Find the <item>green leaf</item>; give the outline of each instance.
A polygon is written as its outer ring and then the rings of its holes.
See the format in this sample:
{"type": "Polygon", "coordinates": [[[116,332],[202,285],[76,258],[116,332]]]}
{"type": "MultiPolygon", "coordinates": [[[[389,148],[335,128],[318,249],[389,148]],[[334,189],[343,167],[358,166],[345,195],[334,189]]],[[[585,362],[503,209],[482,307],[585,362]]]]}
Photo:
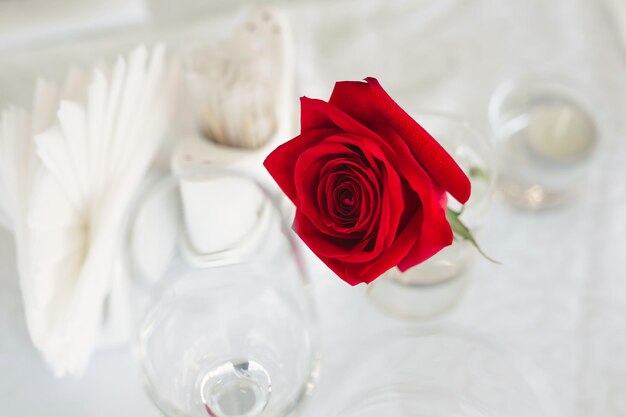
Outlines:
{"type": "Polygon", "coordinates": [[[470,178],[479,179],[483,179],[481,180],[488,181],[489,179],[489,174],[484,170],[480,167],[475,166],[471,166],[468,173],[470,178]]]}
{"type": "Polygon", "coordinates": [[[501,263],[497,261],[485,254],[478,244],[476,240],[471,232],[467,226],[461,221],[460,216],[463,210],[457,212],[447,207],[446,212],[446,217],[455,235],[471,243],[476,249],[483,257],[491,262],[497,264],[501,263]]]}

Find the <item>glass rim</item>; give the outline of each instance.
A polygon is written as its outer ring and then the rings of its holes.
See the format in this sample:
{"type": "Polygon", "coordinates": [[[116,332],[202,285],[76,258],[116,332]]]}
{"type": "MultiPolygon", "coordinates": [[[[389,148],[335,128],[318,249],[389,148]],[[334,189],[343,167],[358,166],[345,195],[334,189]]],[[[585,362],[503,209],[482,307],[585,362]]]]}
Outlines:
{"type": "Polygon", "coordinates": [[[502,123],[502,109],[508,99],[517,93],[534,94],[553,91],[574,104],[587,114],[594,123],[598,138],[602,137],[604,122],[601,115],[602,111],[597,111],[599,100],[591,89],[585,87],[581,81],[566,73],[533,71],[533,72],[520,73],[509,77],[500,82],[493,90],[490,96],[487,107],[487,117],[492,134],[497,135],[499,131],[497,127],[502,123]]]}
{"type": "MultiPolygon", "coordinates": [[[[124,228],[123,238],[125,264],[128,269],[131,285],[144,296],[151,297],[155,294],[160,297],[163,288],[159,287],[159,279],[151,281],[144,276],[137,276],[139,269],[133,264],[131,247],[133,227],[144,206],[150,197],[160,198],[163,194],[178,189],[181,179],[201,180],[205,178],[217,177],[242,179],[258,188],[269,202],[270,209],[274,211],[275,223],[270,227],[280,227],[289,248],[293,262],[299,274],[289,274],[290,279],[300,283],[303,297],[301,301],[304,305],[304,319],[310,335],[310,352],[307,357],[308,365],[302,377],[301,385],[293,398],[280,402],[276,410],[282,415],[290,415],[304,407],[318,383],[321,363],[321,331],[317,306],[311,282],[301,249],[287,222],[278,197],[254,175],[244,171],[221,167],[200,166],[179,172],[168,172],[146,185],[135,201],[124,228]]],[[[165,415],[183,415],[180,407],[169,399],[158,395],[156,375],[144,360],[140,359],[139,364],[143,377],[144,390],[151,401],[165,415]]],[[[148,307],[136,317],[138,323],[142,323],[154,312],[153,307],[148,307]]],[[[141,351],[139,338],[135,336],[134,345],[136,350],[141,351]]]]}
{"type": "MultiPolygon", "coordinates": [[[[120,241],[122,263],[127,272],[131,284],[136,285],[140,288],[145,288],[154,286],[154,280],[149,279],[139,268],[135,259],[132,245],[134,241],[134,226],[141,215],[146,203],[152,198],[158,197],[179,188],[181,180],[199,181],[213,177],[234,178],[244,181],[260,191],[264,199],[268,202],[267,207],[271,215],[275,216],[292,253],[304,285],[309,286],[311,280],[304,260],[304,256],[288,223],[279,199],[262,181],[246,171],[231,168],[210,166],[203,165],[170,172],[163,172],[156,178],[145,181],[142,188],[134,197],[128,208],[121,226],[120,241]]],[[[179,197],[177,203],[181,202],[179,197]]]]}
{"type": "Polygon", "coordinates": [[[483,199],[491,199],[495,193],[499,174],[497,168],[494,142],[484,133],[470,122],[466,120],[461,116],[455,113],[442,111],[419,108],[409,113],[410,117],[412,118],[433,136],[437,140],[436,136],[420,123],[419,117],[425,117],[435,118],[458,126],[469,133],[483,148],[481,153],[485,159],[485,163],[490,170],[489,180],[487,183],[487,192],[483,199]]]}
{"type": "MultiPolygon", "coordinates": [[[[506,363],[510,364],[512,369],[524,383],[536,399],[540,408],[546,417],[562,416],[555,400],[554,388],[547,377],[535,362],[519,354],[512,345],[502,342],[486,331],[474,329],[460,324],[439,322],[408,324],[404,322],[397,322],[381,331],[380,329],[370,330],[360,335],[356,346],[371,346],[374,340],[374,346],[394,342],[416,341],[426,338],[434,338],[449,339],[453,341],[463,341],[481,348],[500,358],[506,363]]],[[[350,417],[364,407],[375,405],[371,400],[376,396],[390,391],[389,387],[396,388],[401,388],[400,392],[393,392],[401,395],[434,389],[416,378],[411,381],[410,375],[403,373],[403,378],[386,385],[374,385],[352,392],[350,399],[364,398],[364,401],[353,401],[346,406],[341,408],[340,412],[334,413],[332,417],[350,417]]],[[[463,397],[455,394],[459,399],[463,397]]]]}

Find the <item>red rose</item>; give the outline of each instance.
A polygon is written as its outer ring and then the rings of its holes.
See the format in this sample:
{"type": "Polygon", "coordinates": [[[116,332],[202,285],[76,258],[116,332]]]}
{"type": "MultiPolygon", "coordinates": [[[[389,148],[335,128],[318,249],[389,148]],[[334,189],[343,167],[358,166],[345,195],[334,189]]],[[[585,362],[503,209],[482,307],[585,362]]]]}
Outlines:
{"type": "Polygon", "coordinates": [[[296,204],[296,215],[293,228],[310,249],[342,279],[352,285],[370,282],[397,265],[403,271],[424,261],[452,243],[453,233],[445,215],[448,193],[461,203],[468,201],[471,190],[469,179],[440,144],[390,98],[375,78],[368,78],[363,82],[337,82],[329,102],[301,97],[301,134],[273,151],[264,162],[266,168],[284,192],[296,204]]]}

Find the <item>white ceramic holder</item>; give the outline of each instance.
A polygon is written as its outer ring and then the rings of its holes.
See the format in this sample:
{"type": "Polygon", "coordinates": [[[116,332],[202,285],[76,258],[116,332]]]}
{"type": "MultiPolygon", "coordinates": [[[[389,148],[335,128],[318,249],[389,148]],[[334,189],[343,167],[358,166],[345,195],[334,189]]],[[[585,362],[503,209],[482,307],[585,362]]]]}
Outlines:
{"type": "MultiPolygon", "coordinates": [[[[201,129],[205,136],[197,135],[185,139],[175,151],[172,158],[172,169],[175,174],[181,174],[199,167],[213,167],[242,172],[271,187],[273,183],[263,167],[264,158],[280,144],[294,136],[293,126],[294,112],[293,85],[294,73],[290,30],[284,18],[272,8],[255,9],[232,37],[221,43],[204,49],[196,48],[191,54],[188,78],[190,91],[193,95],[201,129]],[[266,129],[273,125],[272,130],[263,130],[267,137],[260,137],[254,129],[266,129]]],[[[186,224],[188,254],[207,260],[220,252],[229,250],[254,234],[255,227],[262,225],[264,195],[246,186],[245,182],[216,176],[210,179],[195,180],[182,179],[180,185],[184,219],[186,224]],[[236,198],[220,199],[229,193],[236,193],[236,198]]]]}
{"type": "MultiPolygon", "coordinates": [[[[248,182],[234,178],[220,178],[218,173],[211,179],[204,177],[200,179],[185,178],[180,180],[180,189],[183,214],[186,226],[186,233],[190,252],[205,257],[209,254],[216,254],[228,250],[254,235],[256,227],[262,224],[266,201],[265,197],[256,189],[252,189],[248,182]],[[236,193],[236,198],[219,199],[230,193],[236,193]]],[[[173,173],[181,175],[198,169],[215,168],[238,172],[254,177],[260,183],[269,187],[275,187],[271,178],[262,165],[266,156],[290,135],[281,132],[262,148],[254,150],[231,148],[218,145],[200,137],[194,137],[184,141],[173,155],[172,164],[173,173]]]]}
{"type": "Polygon", "coordinates": [[[294,73],[293,44],[289,25],[285,17],[277,10],[267,7],[261,7],[253,10],[229,38],[217,42],[190,47],[186,54],[187,84],[201,131],[210,141],[229,147],[253,149],[260,149],[278,135],[285,133],[285,127],[290,124],[290,110],[294,101],[293,93],[294,73]]]}

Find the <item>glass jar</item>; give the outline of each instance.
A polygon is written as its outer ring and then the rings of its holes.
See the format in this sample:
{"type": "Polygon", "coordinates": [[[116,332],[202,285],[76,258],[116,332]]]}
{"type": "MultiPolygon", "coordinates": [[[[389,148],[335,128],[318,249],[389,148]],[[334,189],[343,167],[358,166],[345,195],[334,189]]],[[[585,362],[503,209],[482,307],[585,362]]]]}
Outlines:
{"type": "MultiPolygon", "coordinates": [[[[455,238],[454,242],[426,261],[404,272],[394,268],[368,286],[368,295],[372,302],[394,316],[406,319],[422,319],[440,314],[451,308],[458,300],[466,288],[469,276],[466,272],[472,261],[479,254],[469,241],[455,238]]],[[[491,203],[496,179],[496,171],[491,144],[475,129],[460,119],[446,114],[417,114],[414,118],[421,125],[446,149],[468,176],[472,185],[471,197],[464,207],[460,218],[475,235],[479,231],[491,203]]],[[[450,196],[448,206],[458,212],[462,206],[450,196]]]]}
{"type": "Polygon", "coordinates": [[[345,370],[343,379],[335,382],[342,390],[340,404],[328,414],[337,417],[525,417],[556,417],[560,415],[554,400],[554,392],[543,373],[530,363],[521,359],[505,347],[484,336],[456,326],[421,326],[417,328],[391,328],[367,336],[356,345],[347,347],[353,354],[352,366],[345,370]]]}
{"type": "Polygon", "coordinates": [[[571,201],[579,194],[600,138],[600,123],[596,105],[589,94],[576,83],[561,76],[535,74],[520,76],[504,83],[493,93],[489,106],[489,119],[494,138],[497,162],[500,173],[498,191],[516,207],[533,210],[554,207],[571,201]]]}
{"type": "Polygon", "coordinates": [[[229,417],[286,416],[299,407],[314,387],[318,368],[316,316],[303,263],[298,248],[274,198],[256,181],[244,174],[215,168],[200,168],[162,179],[142,197],[128,226],[128,246],[129,264],[137,291],[137,353],[144,377],[147,393],[164,415],[174,417],[229,417]]]}

